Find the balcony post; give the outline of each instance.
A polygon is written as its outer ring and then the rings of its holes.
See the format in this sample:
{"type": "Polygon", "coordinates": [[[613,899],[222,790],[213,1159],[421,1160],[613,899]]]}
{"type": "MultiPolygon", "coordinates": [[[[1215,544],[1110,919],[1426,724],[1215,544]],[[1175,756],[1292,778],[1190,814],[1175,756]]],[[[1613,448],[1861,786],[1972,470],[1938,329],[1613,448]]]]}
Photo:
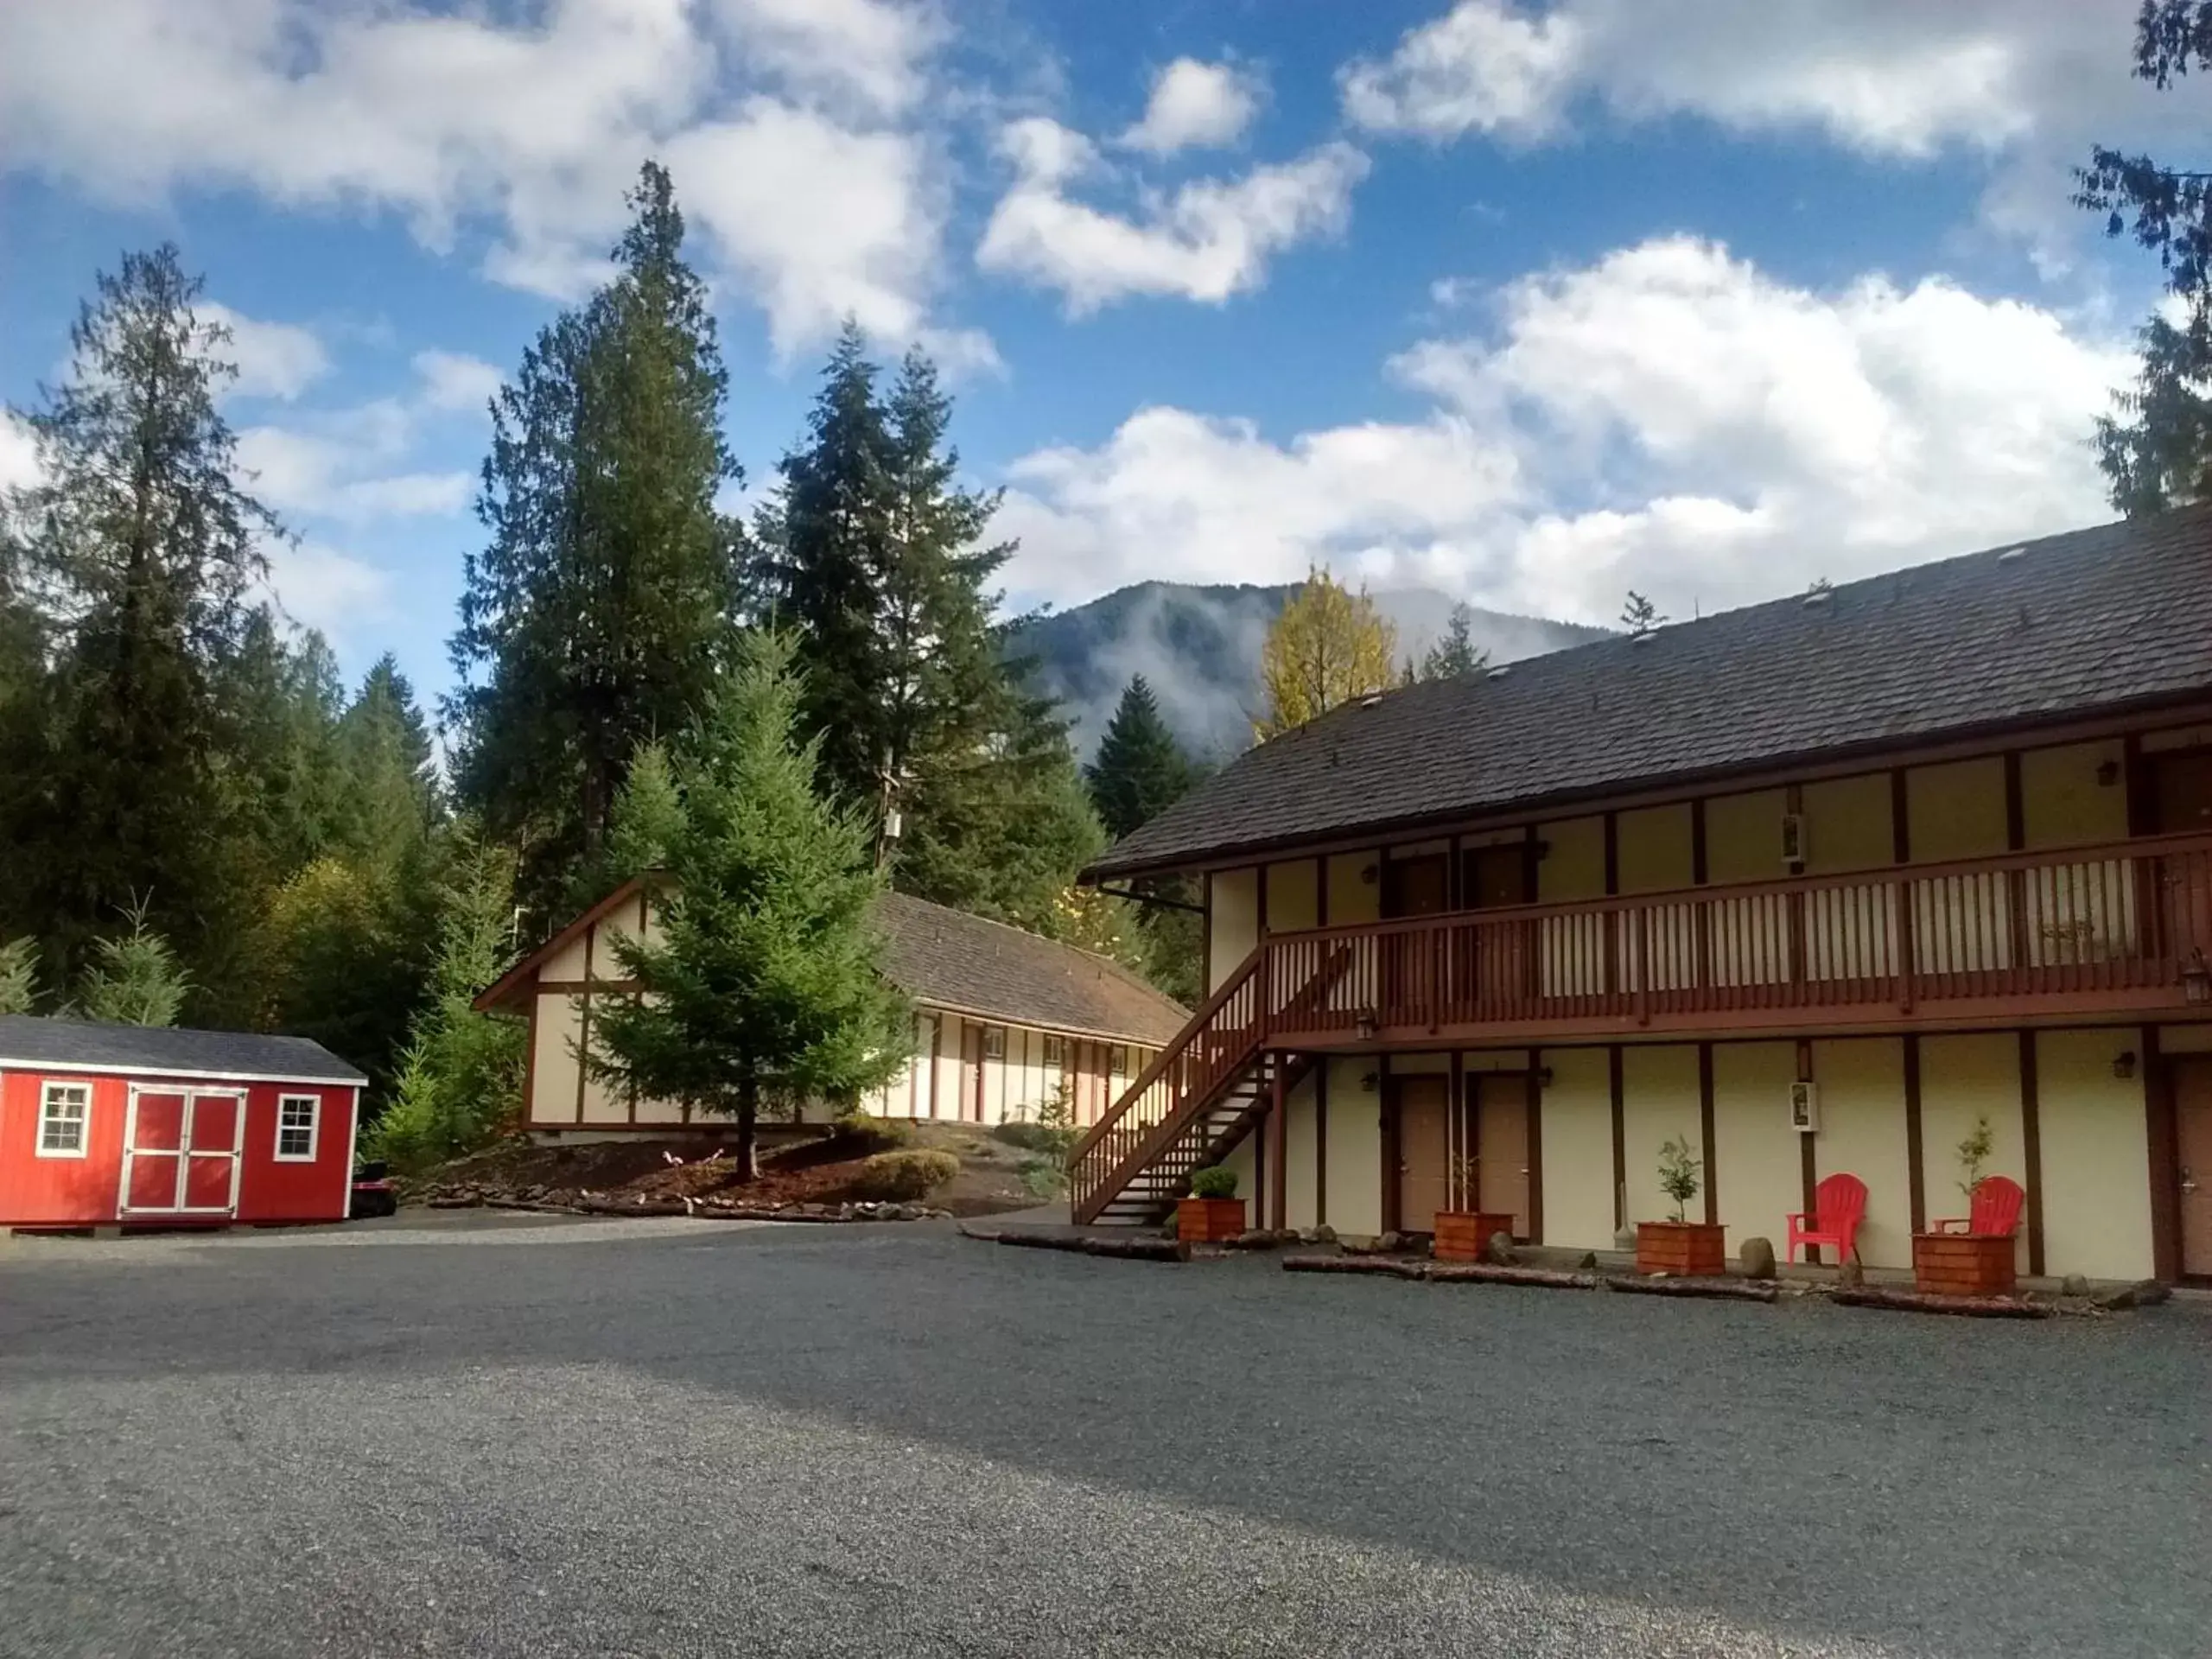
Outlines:
{"type": "Polygon", "coordinates": [[[1895,995],[1899,1014],[1910,1014],[1913,1010],[1915,978],[1916,968],[1916,945],[1912,883],[1903,878],[1890,884],[1897,911],[1895,938],[1897,988],[1895,995]]]}

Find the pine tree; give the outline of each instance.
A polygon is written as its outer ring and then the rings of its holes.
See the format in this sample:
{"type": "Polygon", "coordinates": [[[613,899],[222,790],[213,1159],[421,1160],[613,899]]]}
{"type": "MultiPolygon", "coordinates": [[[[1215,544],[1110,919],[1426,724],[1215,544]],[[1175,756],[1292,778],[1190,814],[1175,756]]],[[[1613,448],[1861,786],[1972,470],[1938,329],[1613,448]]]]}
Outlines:
{"type": "Polygon", "coordinates": [[[636,1000],[610,1003],[598,1019],[592,1070],[639,1095],[734,1119],[741,1175],[753,1176],[757,1121],[764,1104],[793,1107],[815,1099],[849,1101],[897,1074],[909,1046],[911,1011],[877,969],[880,943],[869,913],[882,885],[866,814],[822,794],[818,742],[798,740],[802,699],[790,639],[764,632],[744,642],[736,670],[675,760],[683,821],[666,858],[670,881],[658,941],[618,940],[620,970],[641,988],[636,1000]]]}
{"type": "Polygon", "coordinates": [[[412,1022],[390,1104],[364,1139],[364,1154],[405,1169],[421,1168],[481,1146],[516,1116],[521,1106],[527,1035],[523,1023],[509,1016],[479,1014],[473,999],[504,967],[512,950],[512,914],[515,861],[508,851],[483,839],[472,822],[463,818],[448,832],[446,865],[439,883],[442,927],[427,999],[412,1022]]]}
{"type": "Polygon", "coordinates": [[[105,1023],[162,1027],[175,1026],[191,986],[167,940],[148,926],[146,908],[143,902],[126,911],[130,931],[98,940],[79,987],[73,1011],[78,1017],[105,1023]]]}
{"type": "Polygon", "coordinates": [[[1648,633],[1666,624],[1669,618],[1659,612],[1654,601],[1631,588],[1627,594],[1620,618],[1621,626],[1632,636],[1648,633]]]}
{"type": "Polygon", "coordinates": [[[0,504],[14,582],[39,594],[53,653],[33,734],[11,722],[10,772],[34,785],[9,791],[0,831],[12,849],[10,901],[43,938],[56,973],[66,972],[117,909],[146,899],[154,924],[192,960],[251,906],[226,874],[238,835],[221,784],[227,734],[219,679],[248,643],[251,586],[266,573],[263,547],[279,528],[239,482],[234,436],[217,410],[218,392],[235,371],[222,354],[228,332],[195,313],[201,286],[167,245],[149,254],[126,254],[116,275],[103,274],[72,330],[69,377],[29,416],[41,477],[0,504]]]}
{"type": "Polygon", "coordinates": [[[1143,676],[1130,679],[1106,728],[1092,761],[1085,767],[1085,778],[1099,818],[1108,835],[1116,839],[1127,836],[1185,794],[1195,779],[1195,770],[1160,712],[1156,698],[1143,676]]]}
{"type": "MultiPolygon", "coordinates": [[[[2097,422],[2096,448],[2113,505],[2131,517],[2212,498],[2212,173],[2174,168],[2151,157],[2096,146],[2088,166],[2076,170],[2075,205],[2104,215],[2108,236],[2127,233],[2159,257],[2167,293],[2181,302],[2178,320],[2155,312],[2139,332],[2141,368],[2133,388],[2116,395],[2113,413],[2097,422]]],[[[2136,22],[2134,75],[2164,92],[2191,72],[2212,69],[2212,0],[2143,0],[2136,22]]]]}
{"type": "Polygon", "coordinates": [[[524,893],[534,911],[549,913],[578,868],[597,853],[629,758],[642,741],[682,729],[711,691],[734,626],[741,530],[716,507],[718,492],[741,475],[720,427],[727,381],[705,286],[681,257],[683,226],[664,169],[648,162],[630,199],[635,218],[614,252],[618,275],[588,306],[547,327],[493,405],[494,435],[478,507],[490,544],[469,560],[453,659],[464,682],[451,706],[461,734],[456,776],[461,797],[481,810],[490,832],[528,842],[524,893]]]}
{"type": "Polygon", "coordinates": [[[428,727],[409,682],[388,652],[368,671],[356,696],[336,722],[336,752],[347,802],[343,836],[354,854],[388,868],[419,843],[438,820],[442,805],[428,727]]]}
{"type": "Polygon", "coordinates": [[[1389,690],[1393,683],[1395,627],[1378,612],[1363,588],[1355,594],[1336,582],[1326,569],[1314,569],[1269,628],[1262,649],[1262,679],[1268,706],[1263,715],[1254,722],[1255,737],[1261,741],[1281,734],[1356,698],[1389,690]]]}
{"type": "Polygon", "coordinates": [[[29,1014],[35,1011],[37,994],[38,955],[35,941],[28,938],[16,938],[0,943],[0,1014],[29,1014]]]}
{"type": "Polygon", "coordinates": [[[1465,677],[1481,671],[1488,665],[1488,652],[1475,645],[1471,637],[1472,613],[1467,605],[1461,603],[1454,605],[1444,635],[1427,652],[1421,665],[1419,678],[1428,681],[1465,677]]]}

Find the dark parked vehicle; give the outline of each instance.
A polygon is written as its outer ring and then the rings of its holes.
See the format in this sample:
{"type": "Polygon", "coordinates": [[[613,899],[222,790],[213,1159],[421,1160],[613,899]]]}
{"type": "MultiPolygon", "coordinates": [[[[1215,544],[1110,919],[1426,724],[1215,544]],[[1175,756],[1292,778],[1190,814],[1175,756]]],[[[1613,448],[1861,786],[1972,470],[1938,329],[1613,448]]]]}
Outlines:
{"type": "Polygon", "coordinates": [[[353,1183],[349,1215],[353,1220],[395,1215],[397,1205],[396,1189],[388,1177],[386,1165],[382,1162],[365,1162],[356,1166],[353,1183]]]}

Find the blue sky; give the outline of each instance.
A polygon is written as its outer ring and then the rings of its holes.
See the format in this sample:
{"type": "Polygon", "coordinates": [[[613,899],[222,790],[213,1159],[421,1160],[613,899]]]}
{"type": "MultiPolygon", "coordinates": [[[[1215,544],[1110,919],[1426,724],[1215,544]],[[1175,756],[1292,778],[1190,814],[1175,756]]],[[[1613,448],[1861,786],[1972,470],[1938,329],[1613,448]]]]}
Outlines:
{"type": "MultiPolygon", "coordinates": [[[[1010,602],[1072,604],[1134,579],[1286,581],[1319,561],[1382,587],[1423,583],[1503,609],[1606,621],[1630,586],[1684,615],[2107,516],[2085,443],[2156,292],[2154,270],[2067,205],[2068,169],[2096,139],[2190,156],[2207,112],[2198,83],[2161,95],[2127,77],[2134,0],[1554,0],[1058,3],[1052,0],[515,0],[461,7],[398,0],[35,0],[0,12],[0,397],[26,406],[62,360],[75,303],[118,250],[173,238],[236,323],[244,376],[229,409],[266,494],[302,539],[277,562],[277,594],[357,671],[390,646],[426,692],[441,690],[489,391],[543,323],[588,288],[640,159],[667,160],[716,299],[732,378],[729,433],[756,486],[797,432],[827,335],[849,310],[893,353],[918,340],[955,378],[957,439],[973,480],[1007,488],[1010,602]]],[[[0,482],[36,466],[20,430],[0,426],[0,482]]]]}

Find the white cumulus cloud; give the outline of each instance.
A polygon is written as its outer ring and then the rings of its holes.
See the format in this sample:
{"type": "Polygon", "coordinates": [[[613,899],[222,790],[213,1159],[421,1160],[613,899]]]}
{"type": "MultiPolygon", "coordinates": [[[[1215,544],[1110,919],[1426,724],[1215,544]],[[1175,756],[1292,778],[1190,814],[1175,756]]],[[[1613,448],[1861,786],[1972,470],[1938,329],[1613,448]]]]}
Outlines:
{"type": "Polygon", "coordinates": [[[498,367],[472,355],[431,348],[416,353],[410,361],[421,384],[421,398],[426,408],[441,411],[481,411],[504,384],[504,375],[498,367]]]}
{"type": "Polygon", "coordinates": [[[1016,590],[1059,601],[1145,576],[1263,582],[1292,580],[1319,561],[1384,582],[1431,582],[1500,608],[1605,622],[1632,586],[1678,615],[1728,606],[2108,517],[2087,435],[2131,363],[2124,341],[2082,337],[2046,308],[1980,296],[1942,278],[1904,287],[1872,275],[1827,293],[1782,283],[1709,242],[1668,237],[1623,250],[1585,267],[1527,276],[1492,294],[1487,329],[1418,342],[1389,365],[1391,376],[1433,400],[1425,420],[1332,427],[1275,441],[1249,423],[1160,407],[1140,410],[1097,448],[1044,449],[1013,467],[1006,524],[1025,538],[1011,575],[1016,590]]]}
{"type": "Polygon", "coordinates": [[[994,210],[977,252],[982,268],[1057,289],[1072,314],[1082,315],[1126,297],[1163,295],[1214,303],[1261,285],[1270,257],[1300,241],[1341,232],[1349,219],[1351,194],[1370,165],[1363,152],[1339,141],[1325,143],[1290,162],[1256,167],[1238,179],[1192,181],[1165,196],[1146,196],[1131,213],[1118,213],[1076,198],[1072,188],[1104,170],[1097,149],[1086,137],[1046,118],[1034,116],[1012,124],[1001,133],[1001,149],[1015,168],[1015,182],[994,210]]]}
{"type": "Polygon", "coordinates": [[[219,351],[233,363],[238,373],[226,389],[228,395],[292,400],[329,372],[332,363],[321,339],[313,330],[299,325],[251,319],[220,303],[202,301],[195,308],[202,321],[219,324],[230,331],[230,341],[219,351]]]}
{"type": "Polygon", "coordinates": [[[1173,61],[1155,75],[1143,118],[1120,137],[1123,146],[1162,156],[1189,147],[1229,145],[1242,135],[1260,107],[1263,90],[1257,77],[1229,63],[1211,63],[1184,56],[1173,61]]]}

